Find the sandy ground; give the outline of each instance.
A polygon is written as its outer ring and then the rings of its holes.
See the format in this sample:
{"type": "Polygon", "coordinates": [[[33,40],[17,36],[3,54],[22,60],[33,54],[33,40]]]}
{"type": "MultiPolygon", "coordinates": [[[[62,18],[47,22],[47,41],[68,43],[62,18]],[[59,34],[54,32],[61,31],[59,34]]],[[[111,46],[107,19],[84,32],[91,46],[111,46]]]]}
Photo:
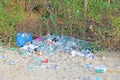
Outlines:
{"type": "Polygon", "coordinates": [[[97,52],[95,55],[97,56],[93,59],[91,58],[87,58],[79,56],[72,57],[71,55],[64,53],[62,53],[54,55],[45,55],[41,58],[48,59],[48,63],[43,63],[39,66],[34,66],[33,63],[33,58],[40,57],[36,55],[31,56],[19,55],[17,51],[4,50],[6,51],[0,51],[0,80],[120,80],[120,52],[113,52],[115,51],[107,52],[108,51],[97,52]],[[103,73],[96,73],[94,67],[99,65],[102,65],[106,67],[108,69],[103,73]],[[87,68],[83,67],[87,64],[91,64],[93,67],[87,68]],[[12,62],[13,60],[13,64],[12,62]]]}

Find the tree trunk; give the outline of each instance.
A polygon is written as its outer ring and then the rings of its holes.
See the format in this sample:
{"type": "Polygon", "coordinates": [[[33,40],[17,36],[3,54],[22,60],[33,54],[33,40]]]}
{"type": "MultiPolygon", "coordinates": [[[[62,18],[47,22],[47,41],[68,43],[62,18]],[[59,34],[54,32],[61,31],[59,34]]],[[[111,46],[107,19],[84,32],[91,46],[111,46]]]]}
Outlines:
{"type": "Polygon", "coordinates": [[[110,4],[110,0],[108,0],[109,5],[110,4]]]}
{"type": "Polygon", "coordinates": [[[35,0],[31,0],[31,4],[32,6],[35,2],[35,0]]]}
{"type": "Polygon", "coordinates": [[[19,2],[17,1],[19,0],[15,0],[15,3],[19,2]]]}
{"type": "Polygon", "coordinates": [[[87,13],[87,8],[88,0],[84,0],[84,15],[88,14],[87,13]]]}
{"type": "Polygon", "coordinates": [[[28,0],[25,0],[25,9],[24,7],[26,13],[28,10],[28,0]]]}

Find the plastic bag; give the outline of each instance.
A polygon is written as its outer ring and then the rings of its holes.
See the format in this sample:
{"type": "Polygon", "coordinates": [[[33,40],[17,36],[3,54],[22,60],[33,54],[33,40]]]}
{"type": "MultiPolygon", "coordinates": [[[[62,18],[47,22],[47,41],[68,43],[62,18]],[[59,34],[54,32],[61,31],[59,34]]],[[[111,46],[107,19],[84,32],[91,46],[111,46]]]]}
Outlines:
{"type": "Polygon", "coordinates": [[[25,32],[21,32],[17,34],[16,37],[16,45],[19,47],[21,47],[25,45],[25,43],[33,40],[32,34],[30,33],[25,32]]]}

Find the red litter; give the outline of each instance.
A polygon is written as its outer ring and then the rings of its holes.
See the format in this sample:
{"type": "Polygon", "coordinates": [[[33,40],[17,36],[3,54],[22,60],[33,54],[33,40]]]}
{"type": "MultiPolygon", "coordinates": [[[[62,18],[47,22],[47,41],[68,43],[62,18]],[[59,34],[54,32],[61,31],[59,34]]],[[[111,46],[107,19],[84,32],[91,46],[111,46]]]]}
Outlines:
{"type": "Polygon", "coordinates": [[[44,59],[46,60],[42,60],[42,63],[48,63],[48,59],[44,59]]]}

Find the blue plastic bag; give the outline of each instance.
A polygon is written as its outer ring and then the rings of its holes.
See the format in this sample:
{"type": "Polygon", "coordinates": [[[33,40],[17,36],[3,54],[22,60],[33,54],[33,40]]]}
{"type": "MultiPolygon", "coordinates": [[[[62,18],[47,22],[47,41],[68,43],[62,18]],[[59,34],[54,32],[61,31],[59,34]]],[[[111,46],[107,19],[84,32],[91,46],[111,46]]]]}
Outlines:
{"type": "Polygon", "coordinates": [[[25,43],[33,40],[32,34],[30,33],[25,32],[21,32],[17,34],[16,37],[16,45],[19,47],[21,47],[25,45],[25,43]]]}

